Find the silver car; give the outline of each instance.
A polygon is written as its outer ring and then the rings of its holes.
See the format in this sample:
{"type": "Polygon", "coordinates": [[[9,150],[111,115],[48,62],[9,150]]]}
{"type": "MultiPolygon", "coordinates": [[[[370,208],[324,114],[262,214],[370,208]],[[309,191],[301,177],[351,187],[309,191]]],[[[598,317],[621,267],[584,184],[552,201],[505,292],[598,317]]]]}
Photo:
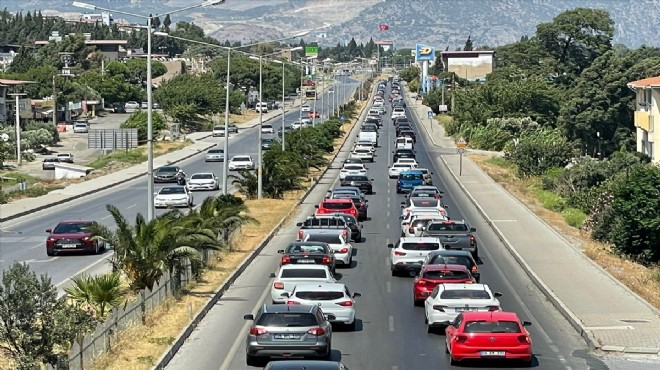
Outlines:
{"type": "Polygon", "coordinates": [[[209,149],[206,154],[205,159],[206,163],[207,162],[215,161],[224,162],[225,158],[224,151],[223,149],[209,149]]]}
{"type": "Polygon", "coordinates": [[[252,320],[253,323],[246,338],[246,363],[250,366],[263,366],[262,362],[272,357],[318,357],[324,359],[329,359],[331,354],[332,327],[330,321],[336,319],[333,314],[324,315],[319,306],[303,305],[266,305],[262,306],[256,315],[249,314],[244,316],[244,320],[252,320]]]}

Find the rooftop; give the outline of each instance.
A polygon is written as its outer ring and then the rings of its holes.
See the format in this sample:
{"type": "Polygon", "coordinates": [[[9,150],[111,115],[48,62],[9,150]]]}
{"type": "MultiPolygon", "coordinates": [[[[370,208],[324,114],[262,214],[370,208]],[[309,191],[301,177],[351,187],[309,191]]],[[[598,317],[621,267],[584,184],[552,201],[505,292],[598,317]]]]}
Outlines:
{"type": "Polygon", "coordinates": [[[657,77],[651,77],[644,79],[636,81],[630,82],[627,85],[632,88],[638,87],[642,88],[651,87],[660,87],[660,76],[655,76],[657,77]]]}

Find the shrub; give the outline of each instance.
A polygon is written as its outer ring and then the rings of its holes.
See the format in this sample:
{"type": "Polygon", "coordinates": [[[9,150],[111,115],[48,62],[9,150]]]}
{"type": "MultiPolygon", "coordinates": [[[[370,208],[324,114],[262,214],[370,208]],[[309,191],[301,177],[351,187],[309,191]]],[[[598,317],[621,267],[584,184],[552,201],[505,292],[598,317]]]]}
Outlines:
{"type": "Polygon", "coordinates": [[[564,198],[549,191],[538,187],[534,187],[533,192],[534,196],[542,203],[543,207],[550,210],[559,212],[563,210],[566,206],[566,202],[564,198]]]}
{"type": "MultiPolygon", "coordinates": [[[[139,110],[130,115],[127,121],[121,124],[121,128],[138,128],[138,141],[142,143],[146,142],[148,135],[147,129],[148,129],[147,115],[146,111],[139,110]]],[[[155,138],[160,131],[167,128],[164,117],[159,112],[153,112],[152,121],[153,134],[155,138]]]]}
{"type": "Polygon", "coordinates": [[[564,167],[574,155],[574,151],[571,142],[570,144],[558,129],[552,129],[542,128],[522,135],[517,143],[508,143],[504,149],[506,157],[516,164],[518,171],[518,175],[522,177],[531,176],[539,176],[556,167],[564,167]]]}
{"type": "Polygon", "coordinates": [[[587,218],[587,216],[582,210],[574,208],[566,208],[561,212],[563,216],[566,223],[573,227],[580,228],[583,224],[587,218]]]}

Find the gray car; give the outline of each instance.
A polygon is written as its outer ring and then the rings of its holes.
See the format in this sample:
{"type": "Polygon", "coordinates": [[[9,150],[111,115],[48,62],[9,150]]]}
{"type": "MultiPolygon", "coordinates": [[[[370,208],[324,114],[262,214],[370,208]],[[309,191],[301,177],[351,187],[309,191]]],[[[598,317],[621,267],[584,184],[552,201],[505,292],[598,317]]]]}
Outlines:
{"type": "Polygon", "coordinates": [[[286,360],[282,361],[278,361],[270,362],[263,370],[350,370],[345,366],[338,362],[331,361],[309,360],[286,360]]]}
{"type": "Polygon", "coordinates": [[[330,321],[335,319],[334,315],[325,316],[318,306],[304,305],[276,305],[264,304],[256,315],[248,314],[244,316],[244,320],[252,320],[253,323],[246,338],[246,363],[250,366],[261,366],[262,362],[272,357],[316,357],[329,360],[331,352],[332,327],[330,321]]]}
{"type": "Polygon", "coordinates": [[[205,156],[205,160],[206,162],[210,162],[215,161],[224,162],[225,158],[224,150],[222,149],[209,149],[206,154],[205,156]]]}

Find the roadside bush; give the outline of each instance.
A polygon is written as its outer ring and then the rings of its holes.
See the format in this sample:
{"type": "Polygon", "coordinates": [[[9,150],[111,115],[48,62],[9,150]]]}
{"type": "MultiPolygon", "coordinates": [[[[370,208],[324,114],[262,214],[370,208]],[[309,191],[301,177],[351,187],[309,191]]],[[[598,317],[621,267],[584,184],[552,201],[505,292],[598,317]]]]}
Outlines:
{"type": "Polygon", "coordinates": [[[566,208],[561,212],[563,216],[566,223],[573,227],[580,228],[583,224],[587,218],[587,216],[582,210],[574,208],[566,208]]]}
{"type": "Polygon", "coordinates": [[[523,133],[517,143],[513,142],[508,142],[504,149],[506,158],[516,164],[518,171],[518,175],[522,177],[542,175],[552,168],[563,167],[574,157],[574,150],[572,146],[558,129],[551,129],[543,128],[538,130],[523,133]]]}
{"type": "Polygon", "coordinates": [[[11,198],[8,193],[4,192],[5,191],[0,190],[0,204],[7,204],[11,199],[11,198]]]}
{"type": "Polygon", "coordinates": [[[51,123],[53,122],[47,122],[29,121],[25,127],[25,131],[29,131],[33,130],[44,129],[50,132],[52,137],[52,144],[56,143],[60,141],[59,134],[56,126],[51,123]]]}
{"type": "Polygon", "coordinates": [[[537,199],[541,202],[544,208],[554,211],[559,212],[563,210],[566,206],[566,202],[564,198],[547,190],[537,187],[533,188],[533,193],[537,199]]]}
{"type": "MultiPolygon", "coordinates": [[[[148,134],[147,127],[148,129],[147,115],[146,111],[139,110],[130,115],[126,122],[122,123],[120,127],[123,128],[138,128],[138,140],[141,144],[146,142],[148,134]]],[[[159,132],[167,128],[165,118],[159,112],[153,112],[152,119],[153,133],[154,137],[157,137],[159,132]]]]}

